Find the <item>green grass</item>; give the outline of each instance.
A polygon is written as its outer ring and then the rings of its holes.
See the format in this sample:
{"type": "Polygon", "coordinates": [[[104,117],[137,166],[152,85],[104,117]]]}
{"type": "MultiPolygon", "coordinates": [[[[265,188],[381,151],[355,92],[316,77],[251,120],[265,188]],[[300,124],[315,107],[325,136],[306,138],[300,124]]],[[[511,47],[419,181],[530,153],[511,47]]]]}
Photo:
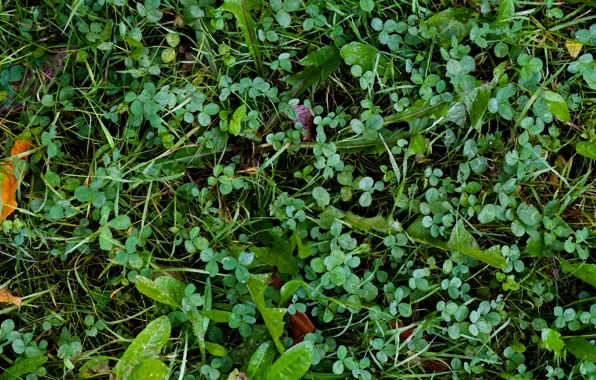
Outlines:
{"type": "Polygon", "coordinates": [[[289,379],[596,379],[596,310],[594,246],[594,114],[596,25],[591,2],[540,2],[509,0],[283,1],[236,0],[27,2],[0,2],[0,138],[5,164],[16,164],[18,209],[0,224],[0,285],[22,300],[21,306],[0,302],[0,379],[146,378],[197,379],[289,379]],[[15,140],[31,140],[27,161],[9,157],[15,140]],[[571,56],[567,43],[582,44],[578,57],[571,56]]]}

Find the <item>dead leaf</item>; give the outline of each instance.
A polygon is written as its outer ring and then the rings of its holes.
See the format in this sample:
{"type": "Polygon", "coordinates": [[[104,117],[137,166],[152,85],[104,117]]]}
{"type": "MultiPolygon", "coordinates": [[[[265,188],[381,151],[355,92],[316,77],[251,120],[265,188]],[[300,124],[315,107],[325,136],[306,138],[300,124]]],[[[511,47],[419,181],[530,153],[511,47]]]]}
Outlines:
{"type": "Polygon", "coordinates": [[[180,15],[176,15],[174,19],[173,24],[176,27],[182,27],[184,26],[184,22],[182,17],[180,15]]]}
{"type": "Polygon", "coordinates": [[[565,45],[568,51],[570,56],[574,59],[577,58],[580,53],[583,46],[583,44],[576,42],[571,41],[567,41],[565,45]]]}
{"type": "Polygon", "coordinates": [[[21,306],[22,302],[21,298],[13,296],[12,294],[7,287],[0,289],[0,302],[11,303],[17,306],[21,306]]]}
{"type": "MultiPolygon", "coordinates": [[[[2,182],[1,192],[2,191],[1,197],[0,214],[0,222],[7,218],[17,207],[17,203],[15,197],[18,185],[18,180],[13,173],[14,167],[11,162],[2,168],[2,174],[4,178],[2,182]]],[[[31,149],[31,145],[30,141],[24,141],[19,140],[15,141],[11,150],[11,157],[24,153],[31,149]]],[[[17,161],[25,159],[26,161],[26,156],[18,157],[17,161]]]]}
{"type": "Polygon", "coordinates": [[[449,368],[444,362],[437,360],[432,360],[428,359],[430,360],[423,360],[421,363],[422,365],[425,369],[427,373],[431,373],[444,372],[448,370],[449,368]]]}
{"type": "Polygon", "coordinates": [[[295,344],[299,343],[303,341],[303,336],[309,333],[313,333],[316,329],[306,314],[301,312],[296,312],[294,315],[290,314],[289,329],[288,329],[290,336],[295,344]]]}

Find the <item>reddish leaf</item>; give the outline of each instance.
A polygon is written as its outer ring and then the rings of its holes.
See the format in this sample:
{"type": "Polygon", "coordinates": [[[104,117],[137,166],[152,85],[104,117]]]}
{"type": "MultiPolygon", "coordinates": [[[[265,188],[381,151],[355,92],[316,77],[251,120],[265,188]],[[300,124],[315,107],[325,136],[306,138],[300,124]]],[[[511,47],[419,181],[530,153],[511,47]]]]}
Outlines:
{"type": "Polygon", "coordinates": [[[284,284],[284,282],[279,278],[279,274],[278,270],[274,266],[271,270],[272,275],[270,281],[271,286],[275,288],[276,290],[280,290],[284,284]]]}
{"type": "Polygon", "coordinates": [[[300,122],[305,130],[307,131],[307,135],[303,137],[303,141],[310,140],[311,135],[312,121],[313,119],[311,111],[303,105],[297,105],[292,107],[298,112],[298,117],[292,123],[296,123],[300,122]]]}
{"type": "Polygon", "coordinates": [[[293,340],[294,345],[303,341],[303,336],[309,333],[313,333],[316,329],[306,314],[301,312],[297,312],[290,316],[289,331],[290,336],[293,340]]]}

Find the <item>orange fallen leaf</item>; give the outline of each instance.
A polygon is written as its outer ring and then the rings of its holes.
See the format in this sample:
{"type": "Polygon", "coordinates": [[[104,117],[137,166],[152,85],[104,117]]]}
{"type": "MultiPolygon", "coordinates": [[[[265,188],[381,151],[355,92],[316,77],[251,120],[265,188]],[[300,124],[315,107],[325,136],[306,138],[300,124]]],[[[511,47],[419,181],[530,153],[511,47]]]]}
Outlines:
{"type": "Polygon", "coordinates": [[[303,335],[315,332],[316,329],[306,314],[301,312],[297,312],[294,314],[290,314],[289,325],[289,334],[292,339],[294,344],[299,343],[303,341],[303,335]]]}
{"type": "MultiPolygon", "coordinates": [[[[18,185],[18,181],[13,172],[14,166],[10,163],[2,167],[2,174],[4,178],[2,182],[1,192],[2,190],[0,209],[0,222],[7,218],[15,210],[17,206],[15,195],[18,185]]],[[[11,156],[15,156],[24,153],[31,149],[31,145],[30,141],[16,140],[11,149],[11,156]]],[[[26,159],[26,156],[18,157],[16,161],[26,159]]]]}
{"type": "Polygon", "coordinates": [[[565,45],[568,51],[570,56],[574,59],[577,58],[583,46],[583,44],[576,42],[571,41],[567,41],[565,45]]]}
{"type": "Polygon", "coordinates": [[[17,306],[21,306],[22,302],[21,298],[13,296],[6,286],[5,288],[0,289],[0,302],[12,303],[13,304],[17,306]]]}

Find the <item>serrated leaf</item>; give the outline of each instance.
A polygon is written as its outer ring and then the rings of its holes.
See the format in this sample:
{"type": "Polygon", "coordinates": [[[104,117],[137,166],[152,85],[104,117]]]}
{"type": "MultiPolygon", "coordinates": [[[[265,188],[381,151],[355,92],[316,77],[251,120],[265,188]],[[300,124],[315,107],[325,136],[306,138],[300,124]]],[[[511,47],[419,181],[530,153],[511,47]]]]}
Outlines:
{"type": "Polygon", "coordinates": [[[169,319],[164,316],[153,321],[140,333],[136,337],[127,349],[113,370],[116,375],[117,380],[135,379],[130,376],[134,368],[140,363],[148,359],[153,359],[157,357],[169,339],[171,331],[171,327],[169,319]]]}
{"type": "Polygon", "coordinates": [[[576,144],[576,151],[581,155],[591,159],[596,160],[596,143],[595,143],[591,141],[581,141],[576,144]]]}
{"type": "Polygon", "coordinates": [[[464,97],[468,110],[469,119],[472,127],[479,131],[482,125],[484,115],[486,111],[490,97],[491,93],[491,86],[485,85],[474,89],[470,95],[464,97]]]}
{"type": "Polygon", "coordinates": [[[399,223],[395,221],[382,216],[380,214],[374,217],[367,218],[356,215],[350,212],[345,212],[343,215],[345,220],[354,228],[364,231],[375,231],[390,234],[395,233],[401,230],[399,223]]]}
{"type": "Polygon", "coordinates": [[[268,247],[249,247],[250,251],[254,253],[257,258],[264,263],[269,265],[274,266],[282,273],[286,273],[293,274],[297,273],[298,267],[298,262],[296,258],[291,255],[286,255],[278,253],[275,249],[268,247]]]}
{"type": "Polygon", "coordinates": [[[515,13],[515,4],[514,0],[501,0],[499,4],[499,7],[496,20],[495,22],[498,23],[505,21],[513,17],[515,13]]]}
{"type": "Polygon", "coordinates": [[[284,324],[283,318],[288,309],[282,308],[268,308],[265,306],[264,293],[270,278],[271,274],[265,274],[257,275],[251,274],[246,284],[256,306],[262,316],[266,326],[270,333],[277,348],[280,353],[284,353],[284,347],[281,342],[280,338],[283,332],[284,324]]]}
{"type": "Polygon", "coordinates": [[[143,276],[138,275],[136,281],[135,285],[138,291],[154,300],[168,305],[182,309],[182,300],[184,297],[184,290],[186,286],[181,282],[170,276],[162,276],[153,281],[143,276]]]}
{"type": "Polygon", "coordinates": [[[258,347],[253,354],[248,364],[248,368],[246,373],[249,379],[254,380],[263,380],[270,368],[273,362],[274,351],[274,347],[273,343],[269,342],[265,342],[258,347]]]}
{"type": "Polygon", "coordinates": [[[261,59],[261,53],[259,47],[259,42],[256,36],[256,25],[251,15],[251,11],[261,9],[261,4],[259,0],[225,0],[223,5],[219,9],[231,12],[236,18],[238,28],[239,28],[244,38],[248,48],[254,60],[259,76],[263,77],[263,69],[261,59]]]}
{"type": "MultiPolygon", "coordinates": [[[[287,240],[287,239],[281,236],[271,229],[264,229],[259,234],[260,240],[269,247],[254,247],[250,249],[260,260],[267,264],[277,267],[280,272],[290,274],[297,274],[299,269],[297,258],[293,255],[294,248],[287,240]]],[[[265,226],[270,226],[269,224],[265,226]]]]}
{"type": "Polygon", "coordinates": [[[547,328],[542,329],[541,336],[542,342],[543,340],[544,345],[548,350],[553,352],[557,355],[561,355],[564,344],[563,340],[560,338],[561,334],[554,330],[547,328]]]}
{"type": "Polygon", "coordinates": [[[566,342],[565,345],[566,349],[574,355],[578,359],[590,362],[596,362],[596,347],[584,338],[580,337],[574,337],[566,342]]]}
{"type": "Polygon", "coordinates": [[[266,380],[298,380],[306,373],[312,364],[314,353],[312,343],[308,342],[302,342],[289,349],[279,358],[272,365],[267,374],[266,380]]]}
{"type": "Polygon", "coordinates": [[[169,371],[167,366],[158,359],[147,359],[138,364],[132,371],[130,375],[130,379],[149,380],[162,380],[168,375],[169,371]]]}
{"type": "Polygon", "coordinates": [[[91,358],[81,366],[77,375],[78,378],[91,378],[97,376],[109,374],[111,371],[109,364],[109,362],[112,358],[108,356],[101,356],[97,357],[93,357],[91,358]]]}
{"type": "Polygon", "coordinates": [[[382,75],[384,74],[387,67],[387,59],[373,46],[359,42],[352,42],[343,46],[340,51],[341,56],[346,63],[350,65],[358,65],[365,71],[373,71],[376,65],[376,72],[382,75]]]}
{"type": "Polygon", "coordinates": [[[464,254],[477,259],[487,264],[497,268],[506,268],[507,264],[505,259],[502,255],[498,246],[494,246],[484,250],[478,247],[478,244],[471,234],[466,229],[463,220],[459,220],[454,227],[448,242],[440,238],[436,238],[431,235],[429,229],[422,224],[422,215],[407,228],[406,233],[415,241],[426,244],[449,251],[453,250],[458,251],[464,254]]]}
{"type": "Polygon", "coordinates": [[[290,76],[283,78],[283,80],[292,86],[292,97],[296,97],[311,86],[324,81],[334,72],[336,71],[341,61],[339,50],[335,45],[329,45],[312,52],[298,62],[307,67],[302,71],[290,76]]]}
{"type": "Polygon", "coordinates": [[[576,263],[571,263],[564,259],[560,257],[561,266],[562,270],[566,273],[570,274],[579,279],[595,287],[596,287],[596,265],[592,264],[588,264],[584,262],[576,263]]]}
{"type": "Polygon", "coordinates": [[[453,36],[459,41],[464,37],[468,35],[467,21],[471,18],[475,12],[473,10],[466,8],[449,8],[445,10],[434,14],[426,22],[427,26],[437,28],[437,36],[443,44],[450,44],[453,36]]]}
{"type": "Polygon", "coordinates": [[[46,363],[48,359],[46,356],[36,356],[24,359],[10,367],[5,369],[4,372],[0,376],[0,380],[14,380],[21,379],[21,375],[22,376],[34,371],[39,367],[46,363]]]}

